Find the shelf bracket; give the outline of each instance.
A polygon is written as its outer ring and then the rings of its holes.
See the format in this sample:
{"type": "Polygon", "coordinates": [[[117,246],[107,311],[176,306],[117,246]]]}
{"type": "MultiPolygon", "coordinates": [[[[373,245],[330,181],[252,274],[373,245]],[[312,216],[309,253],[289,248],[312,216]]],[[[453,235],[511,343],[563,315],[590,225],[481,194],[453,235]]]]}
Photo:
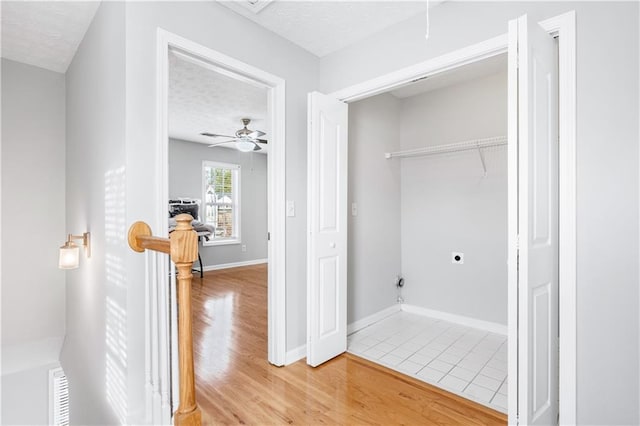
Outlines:
{"type": "Polygon", "coordinates": [[[477,146],[478,152],[483,169],[483,177],[487,177],[487,170],[484,156],[481,148],[479,144],[477,146]]]}

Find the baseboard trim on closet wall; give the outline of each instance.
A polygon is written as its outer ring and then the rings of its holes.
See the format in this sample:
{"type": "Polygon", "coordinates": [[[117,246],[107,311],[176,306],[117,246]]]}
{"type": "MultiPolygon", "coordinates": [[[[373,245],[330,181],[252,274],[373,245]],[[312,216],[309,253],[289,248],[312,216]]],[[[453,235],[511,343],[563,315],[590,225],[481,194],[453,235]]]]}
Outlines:
{"type": "Polygon", "coordinates": [[[375,313],[352,323],[347,325],[347,334],[349,335],[358,331],[389,316],[400,311],[402,305],[396,304],[375,313]]]}
{"type": "Polygon", "coordinates": [[[463,316],[441,311],[434,310],[413,305],[401,304],[401,310],[406,312],[425,316],[450,322],[465,326],[479,329],[498,334],[504,335],[508,335],[508,329],[506,325],[501,324],[477,319],[463,316]]]}
{"type": "Polygon", "coordinates": [[[305,344],[300,346],[286,352],[285,357],[285,365],[289,365],[302,359],[306,357],[307,348],[305,344]]]}
{"type": "MultiPolygon", "coordinates": [[[[204,266],[203,269],[205,271],[209,271],[225,269],[237,267],[257,265],[267,263],[269,259],[256,259],[252,260],[239,262],[237,262],[215,265],[204,266]]],[[[194,265],[197,266],[197,262],[195,262],[194,265]]]]}

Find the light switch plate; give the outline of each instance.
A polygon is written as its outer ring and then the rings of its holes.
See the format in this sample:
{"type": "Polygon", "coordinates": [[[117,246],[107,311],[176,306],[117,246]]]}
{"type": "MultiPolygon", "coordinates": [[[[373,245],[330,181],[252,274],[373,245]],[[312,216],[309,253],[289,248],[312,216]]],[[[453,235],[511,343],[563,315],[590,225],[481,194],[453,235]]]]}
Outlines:
{"type": "Polygon", "coordinates": [[[287,200],[286,203],[286,216],[289,217],[294,217],[295,215],[295,205],[294,201],[290,200],[287,200]]]}
{"type": "Polygon", "coordinates": [[[358,214],[358,210],[357,203],[353,202],[351,206],[351,212],[352,216],[357,216],[358,214]]]}

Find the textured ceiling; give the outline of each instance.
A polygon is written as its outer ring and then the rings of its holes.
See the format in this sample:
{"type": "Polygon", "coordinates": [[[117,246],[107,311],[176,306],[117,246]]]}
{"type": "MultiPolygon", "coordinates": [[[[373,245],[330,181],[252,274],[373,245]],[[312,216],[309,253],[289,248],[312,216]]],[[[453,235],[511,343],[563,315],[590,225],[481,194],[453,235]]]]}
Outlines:
{"type": "Polygon", "coordinates": [[[391,91],[390,93],[398,98],[406,98],[441,88],[465,82],[504,71],[507,72],[507,54],[505,53],[480,61],[474,62],[470,64],[434,75],[426,79],[417,81],[391,91]]]}
{"type": "MultiPolygon", "coordinates": [[[[173,53],[169,54],[169,137],[178,139],[209,144],[226,139],[201,136],[200,132],[234,135],[235,131],[243,127],[240,119],[249,117],[252,121],[248,127],[252,130],[261,130],[268,134],[264,138],[269,140],[269,133],[267,115],[267,90],[223,75],[203,64],[195,62],[180,54],[173,53]]],[[[226,147],[234,147],[231,143],[226,147]]]]}
{"type": "MultiPolygon", "coordinates": [[[[352,44],[392,25],[426,11],[427,1],[379,1],[375,0],[353,1],[296,1],[274,0],[257,13],[239,4],[243,0],[218,2],[223,5],[287,39],[320,57],[352,44]]],[[[65,72],[100,4],[100,0],[86,1],[11,1],[1,0],[2,57],[60,72],[65,72]]],[[[431,7],[439,3],[443,0],[430,0],[431,7]]]]}
{"type": "MultiPolygon", "coordinates": [[[[324,56],[365,38],[392,25],[419,14],[426,14],[427,1],[281,1],[272,2],[258,13],[254,13],[232,2],[224,1],[219,3],[231,9],[300,46],[319,57],[324,56]]],[[[430,0],[430,7],[443,2],[441,0],[430,0]]]]}
{"type": "Polygon", "coordinates": [[[62,73],[66,71],[76,51],[100,4],[100,1],[39,1],[35,2],[27,1],[1,1],[1,16],[2,57],[62,73]]]}

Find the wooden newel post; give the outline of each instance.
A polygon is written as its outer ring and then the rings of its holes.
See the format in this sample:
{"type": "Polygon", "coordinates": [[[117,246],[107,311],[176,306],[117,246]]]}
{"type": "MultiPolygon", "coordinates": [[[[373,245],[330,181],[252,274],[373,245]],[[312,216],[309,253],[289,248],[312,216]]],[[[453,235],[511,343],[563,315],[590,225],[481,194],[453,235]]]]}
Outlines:
{"type": "Polygon", "coordinates": [[[176,215],[177,227],[170,235],[170,255],[177,268],[178,328],[180,399],[180,404],[174,415],[175,425],[183,426],[201,425],[201,413],[196,401],[193,350],[191,296],[192,268],[193,262],[197,260],[198,250],[197,235],[191,225],[192,217],[187,214],[176,215]]]}
{"type": "Polygon", "coordinates": [[[178,309],[178,333],[180,397],[180,404],[174,415],[174,425],[184,426],[201,425],[201,412],[196,402],[193,349],[191,297],[192,266],[198,255],[198,246],[197,235],[191,224],[193,218],[187,214],[176,215],[177,226],[171,234],[169,239],[153,236],[150,228],[145,222],[136,222],[129,228],[128,239],[130,247],[137,252],[143,252],[147,249],[169,254],[178,269],[177,281],[178,309]]]}

